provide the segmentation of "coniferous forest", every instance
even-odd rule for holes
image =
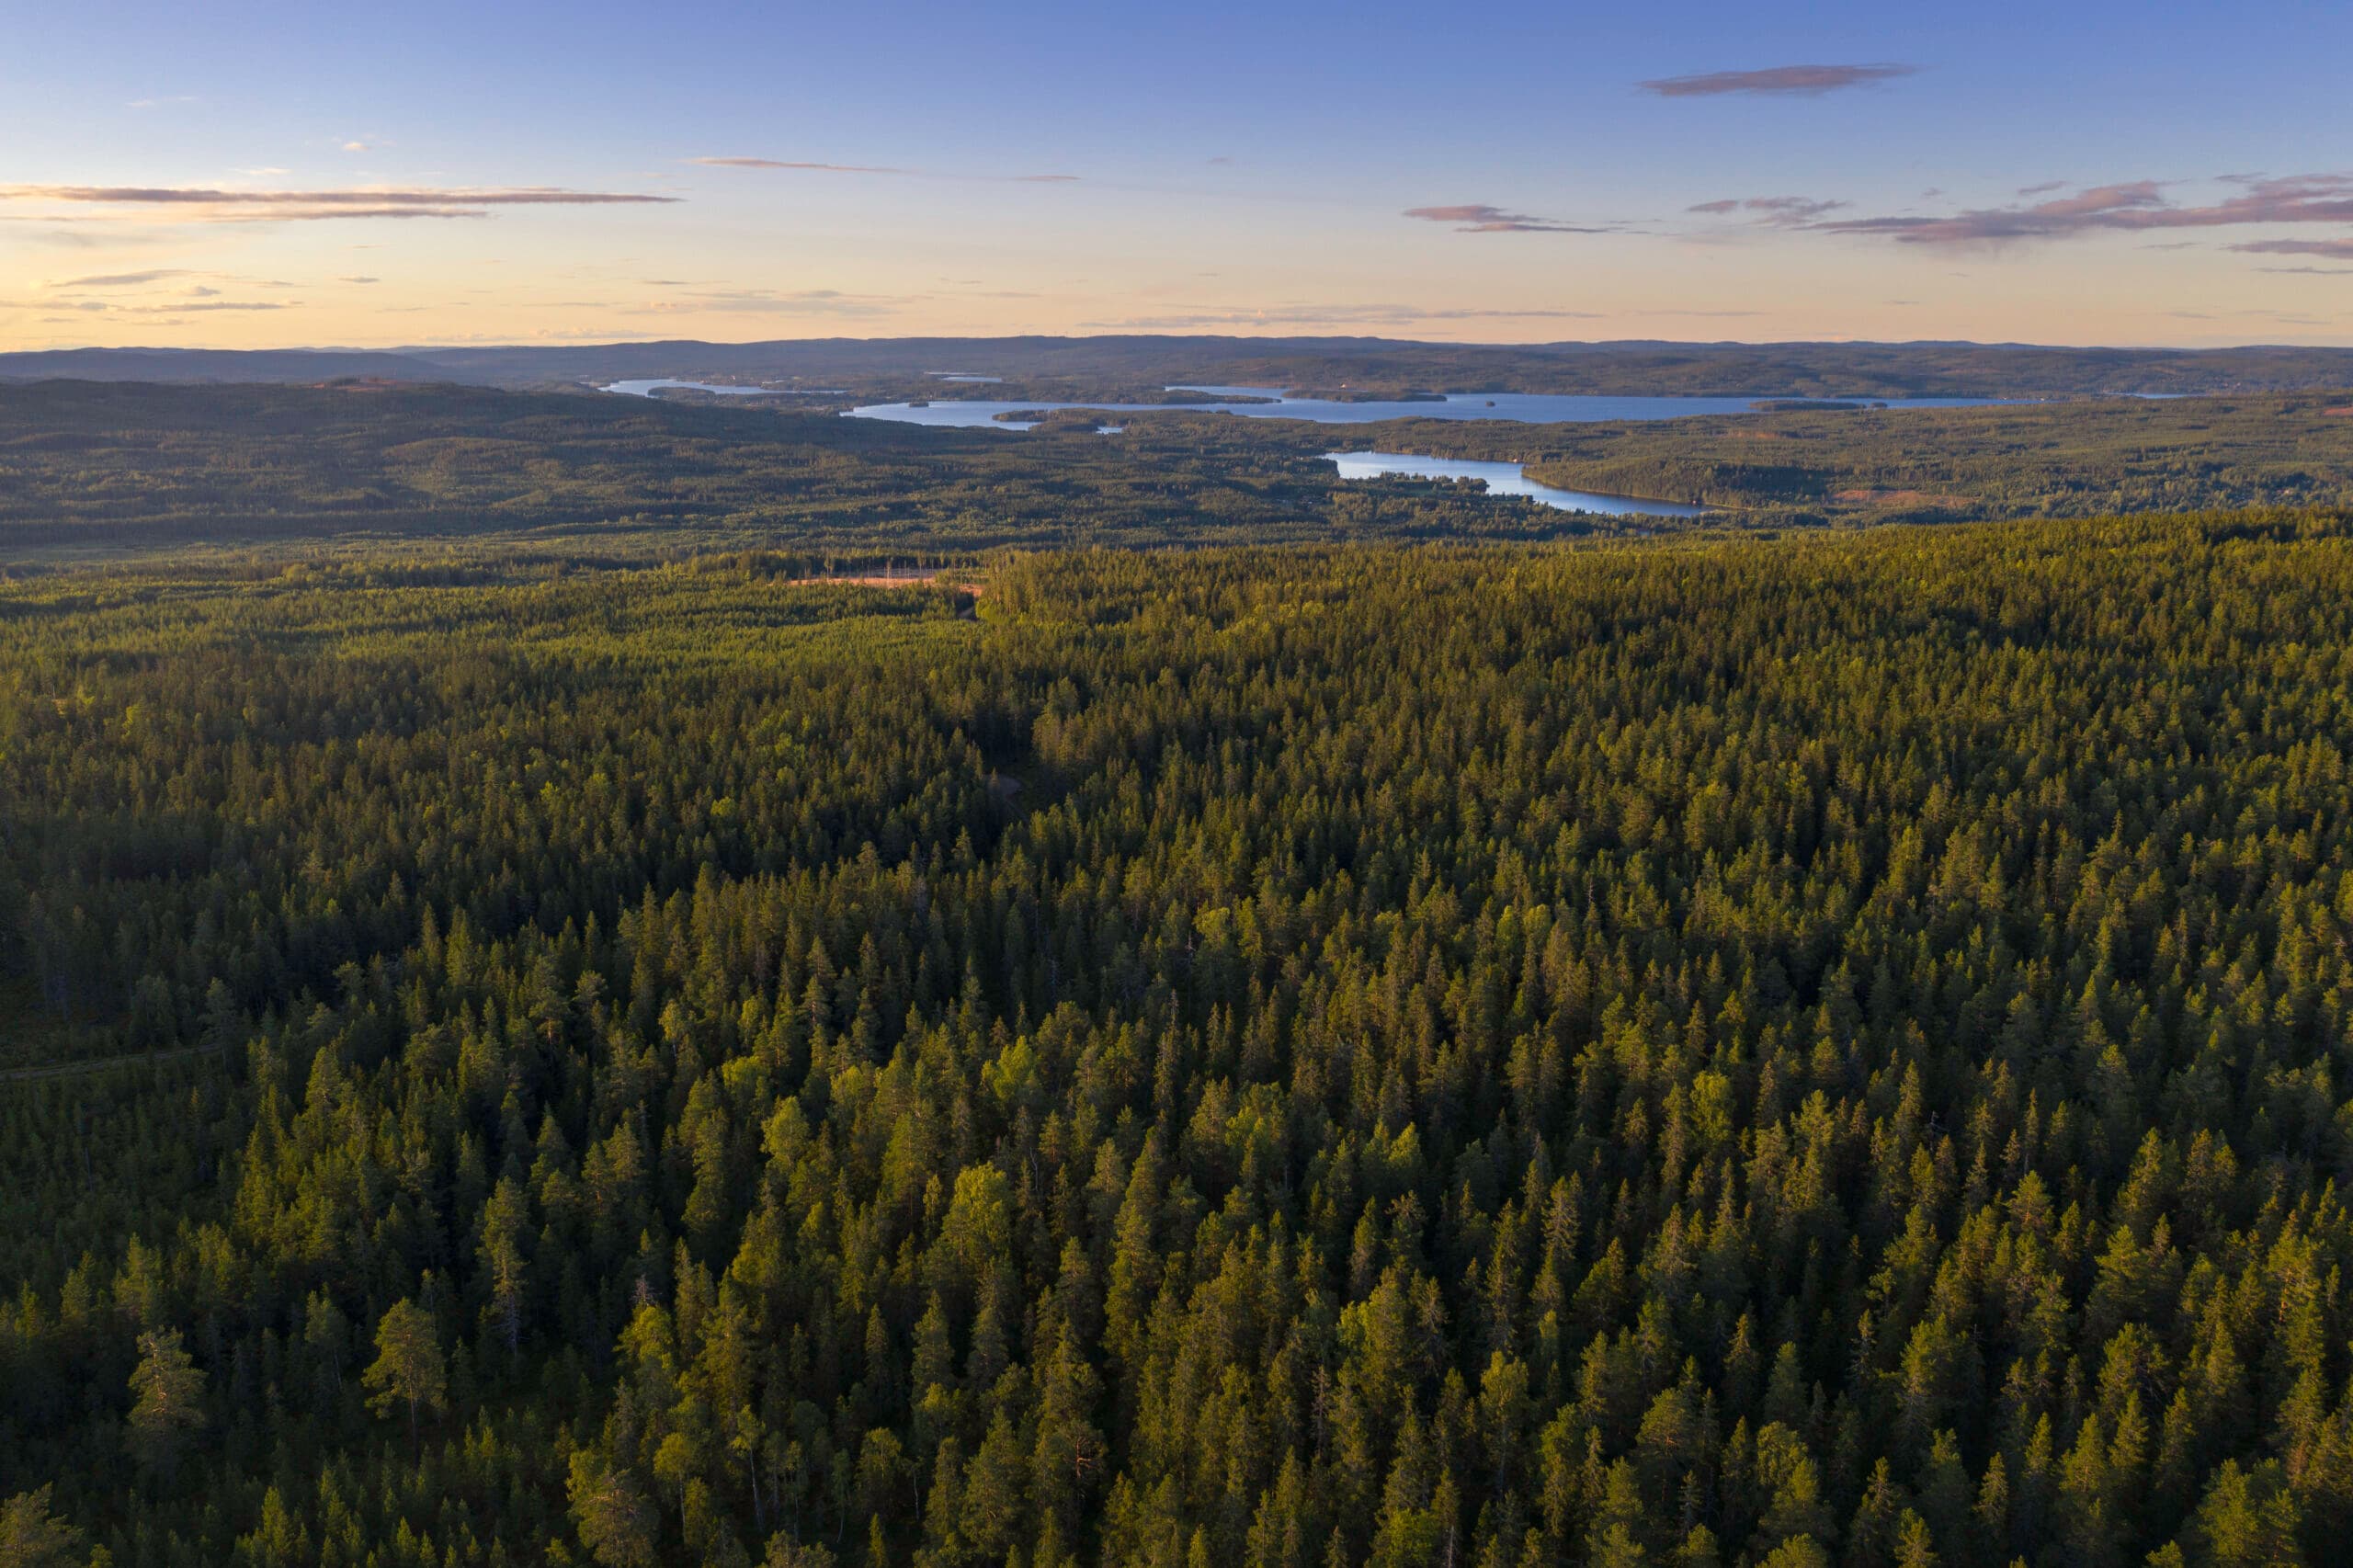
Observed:
[[[2353,528],[2339,513],[2270,511],[1614,541],[1330,543],[977,555],[932,582],[861,586],[746,550],[381,547],[63,561],[0,586],[0,1562],[449,1568],[476,1564],[1250,1568],[1985,1568],[2331,1562],[2353,1522],[2353,1223],[2338,1185],[2352,1171]]]

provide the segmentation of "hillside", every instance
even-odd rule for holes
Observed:
[[[0,1085],[0,1483],[21,1531],[69,1526],[123,1562],[1064,1563],[2080,1562],[2327,1562],[2353,1508],[2348,1117],[2339,1103],[2353,951],[2353,544],[2340,517],[2268,513],[1582,548],[1049,553],[1000,563],[969,619],[952,591],[788,585],[731,557],[625,570],[490,558],[79,571],[0,592],[0,970],[42,1021],[17,1062],[81,1070]]]
[[[1714,343],[1622,342],[1461,346],[1368,337],[1249,337],[1154,335],[1064,337],[812,338],[745,343],[672,341],[551,347],[414,347],[389,352],[103,349],[0,353],[0,381],[53,377],[170,381],[312,381],[339,376],[484,383],[517,387],[599,384],[626,377],[783,382],[847,388],[865,397],[941,392],[936,371],[974,371],[1000,378],[1010,397],[1150,400],[1172,383],[1313,388],[1360,396],[1433,391],[1838,397],[2206,394],[2353,386],[2353,349],[2261,346],[2208,350],[2099,348],[1976,343]]]

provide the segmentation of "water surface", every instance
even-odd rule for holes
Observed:
[[[844,389],[805,388],[774,388],[763,386],[725,385],[665,378],[618,381],[603,386],[601,390],[619,394],[651,397],[657,392],[667,390],[693,391],[721,395],[747,396],[814,395],[841,395]]]
[[[924,403],[896,403],[864,405],[849,410],[849,415],[934,426],[1016,430],[1032,428],[1030,422],[999,420],[999,414],[1082,407],[1121,414],[1155,411],[1229,413],[1247,417],[1296,419],[1330,424],[1366,424],[1403,418],[1555,423],[1663,419],[1703,415],[1746,414],[1760,401],[1850,403],[1857,400],[1766,397],[1630,396],[1509,393],[1449,393],[1442,400],[1353,402],[1285,396],[1279,389],[1235,387],[1172,387],[1166,390],[1204,392],[1217,399],[1247,397],[1269,401],[1176,403],[1123,403],[943,399]],[[2008,400],[1956,398],[1884,400],[1887,407],[1900,409],[1983,406]]]
[[[1254,418],[1286,418],[1329,424],[1365,424],[1404,418],[1552,423],[1655,420],[1707,415],[1750,413],[1760,402],[1853,403],[1860,400],[1744,396],[1611,396],[1578,394],[1449,393],[1441,399],[1354,402],[1286,396],[1279,388],[1180,386],[1165,390],[1205,393],[1216,401],[1180,403],[1072,403],[1034,400],[948,399],[862,405],[847,411],[849,416],[933,426],[1019,431],[1034,428],[1035,422],[999,419],[1006,413],[1077,408],[1119,415],[1160,411],[1228,413]],[[696,391],[725,396],[839,395],[839,389],[737,386],[665,378],[616,381],[602,390],[627,395],[651,396],[663,390]],[[1872,399],[1872,405],[1905,409],[1987,406],[2018,400],[1971,398]],[[935,379],[963,383],[993,382],[1001,379],[979,374],[930,372]]]
[[[1389,475],[1439,479],[1484,479],[1488,495],[1521,496],[1558,509],[1617,516],[1642,515],[1694,517],[1707,515],[1706,507],[1680,503],[1554,488],[1525,478],[1521,464],[1504,461],[1441,459],[1375,451],[1324,453],[1343,480],[1362,480]]]

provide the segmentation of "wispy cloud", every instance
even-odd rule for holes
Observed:
[[[1180,312],[1081,323],[1085,328],[1101,330],[1176,330],[1208,327],[1242,327],[1390,324],[1431,321],[1574,319],[1600,319],[1606,312],[1558,308],[1427,308],[1389,303],[1293,303],[1268,307],[1202,307]]]
[[[109,187],[48,185],[0,186],[0,202],[32,202],[138,210],[157,217],[166,210],[178,222],[240,222],[370,218],[481,218],[506,208],[661,204],[676,202],[679,198],[639,193],[587,191],[551,187],[361,187],[299,190],[175,187]]]
[[[1753,215],[1753,222],[1779,226],[1800,226],[1849,205],[1844,201],[1820,199],[1792,196],[1763,198],[1726,199],[1696,204],[1687,209],[1689,213],[1716,216],[1727,216],[1744,212]]]
[[[57,280],[44,286],[53,290],[67,291],[144,287],[161,281],[192,276],[187,269],[160,268],[142,271],[90,276]]]
[[[1881,236],[1913,244],[1964,244],[2063,238],[2098,232],[2132,232],[2296,222],[2353,223],[2353,175],[2321,174],[2281,177],[2236,176],[2226,182],[2243,187],[2243,193],[2200,205],[2179,205],[2165,195],[2167,181],[2140,180],[2099,186],[2029,205],[1970,210],[1944,217],[1901,215],[1820,222],[1805,225],[1827,233]]]
[[[1602,233],[1614,232],[1606,227],[1573,224],[1554,220],[1518,213],[1484,202],[1419,207],[1404,210],[1403,216],[1425,222],[1452,225],[1458,233]]]
[[[2238,244],[2229,247],[2235,252],[2269,255],[2310,256],[2353,260],[2353,239],[2272,239]]]
[[[674,314],[705,312],[774,314],[833,317],[870,317],[893,313],[905,301],[883,296],[857,295],[833,290],[775,290],[753,289],[699,289],[640,307],[642,312]]]
[[[2313,326],[2331,324],[2326,319],[2304,314],[2261,309],[2208,311],[2182,308],[2163,312],[2174,318],[2200,321],[2220,321],[2234,319],[2259,319],[2290,324]]]
[[[1783,95],[1812,96],[1882,82],[1916,74],[1918,67],[1899,63],[1853,63],[1846,64],[1799,64],[1752,70],[1706,73],[1638,82],[1641,90],[1670,98],[1734,95]]]
[[[706,167],[976,181],[999,183],[1051,184],[1080,183],[1082,176],[1067,173],[1054,172],[1000,175],[965,175],[895,165],[866,165],[744,155],[710,155],[685,159],[688,164]]]
[[[848,165],[820,162],[782,160],[754,156],[699,156],[684,160],[691,165],[717,167],[871,175],[903,176],[915,172],[897,166]]]
[[[63,306],[84,313],[144,317],[175,316],[202,312],[255,312],[300,308],[301,301],[250,301],[212,299],[194,299],[148,304],[128,303],[116,301],[88,300],[64,301]]]
[[[385,208],[335,207],[317,209],[273,208],[202,212],[189,211],[180,221],[219,223],[268,223],[308,221],[429,219],[436,220],[480,220],[493,216],[488,209],[393,206]]]

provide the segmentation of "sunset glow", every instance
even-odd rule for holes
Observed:
[[[1891,6],[1815,6],[1799,20],[1711,2],[1634,23],[1572,6],[1493,6],[1473,28],[1421,6],[1197,6],[1106,25],[1080,6],[681,8],[658,20],[624,6],[403,7],[358,26],[300,6],[19,8],[0,101],[0,339],[14,347],[141,344],[239,347],[1143,331],[1374,335],[1457,340],[1926,338],[2134,344],[2353,343],[2353,155],[2336,78],[2353,35],[2341,7],[2169,6],[2164,26],[2130,25],[2123,6],[1990,6],[1932,20]]]

